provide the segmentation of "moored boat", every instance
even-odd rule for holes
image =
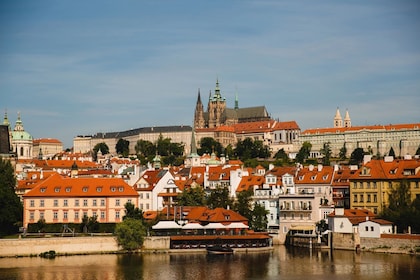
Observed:
[[[216,255],[220,255],[233,254],[234,250],[232,248],[228,247],[216,246],[212,246],[214,247],[208,247],[207,249],[207,253],[209,254]]]

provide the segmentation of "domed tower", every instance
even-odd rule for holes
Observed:
[[[334,128],[339,128],[343,127],[343,122],[338,106],[336,112],[334,119]]]
[[[20,113],[18,113],[18,118],[15,124],[14,130],[12,131],[11,136],[11,143],[13,151],[15,152],[18,159],[32,159],[33,153],[32,151],[33,147],[33,139],[31,135],[27,132],[24,129],[23,124],[21,120]]]
[[[210,128],[217,127],[224,123],[224,119],[226,106],[226,102],[225,98],[222,98],[220,91],[218,79],[217,78],[216,84],[215,93],[213,97],[210,94],[208,106],[208,127]]]

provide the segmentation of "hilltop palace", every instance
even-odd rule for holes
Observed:
[[[259,140],[269,147],[273,155],[282,148],[293,159],[304,141],[312,144],[311,157],[320,157],[324,143],[329,143],[333,156],[338,156],[341,148],[345,147],[347,158],[357,148],[361,148],[373,155],[386,156],[392,147],[396,156],[414,155],[419,147],[420,143],[420,123],[377,125],[353,126],[347,109],[343,120],[338,107],[332,121],[333,127],[301,130],[296,121],[280,121],[272,119],[264,106],[260,106],[240,108],[237,95],[236,94],[233,108],[227,107],[226,99],[222,96],[218,80],[213,94],[210,90],[206,111],[199,90],[194,113],[193,127],[183,125],[150,127],[146,127],[117,132],[98,133],[85,136],[79,135],[73,139],[73,151],[77,153],[86,153],[92,151],[95,145],[102,142],[106,143],[109,148],[111,154],[116,154],[115,146],[120,138],[129,141],[129,154],[135,154],[135,146],[138,140],[146,140],[154,143],[159,137],[170,138],[172,142],[184,144],[185,156],[191,152],[191,142],[193,138],[197,147],[203,137],[212,137],[226,148],[229,144],[233,146],[239,141],[249,137],[255,140]],[[25,130],[19,113],[14,129],[12,129],[6,111],[3,123],[0,128],[1,135],[2,153],[7,153],[8,147],[19,159],[42,158],[49,158],[62,150],[62,143],[56,139],[35,139]]]

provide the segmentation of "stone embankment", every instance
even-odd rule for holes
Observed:
[[[332,243],[334,249],[355,250],[386,253],[420,254],[420,235],[408,234],[382,234],[380,238],[373,238],[361,237],[356,233],[348,234],[350,233],[333,233],[333,239]]]

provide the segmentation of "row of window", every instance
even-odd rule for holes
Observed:
[[[356,203],[364,203],[365,201],[365,194],[354,194],[353,197],[353,202]],[[366,194],[366,202],[369,203],[377,203],[377,194]]]
[[[284,215],[283,213],[283,220],[294,220],[296,219],[296,215],[293,213],[292,213],[289,215],[285,213]],[[307,213],[309,214],[299,214],[299,216],[298,216],[300,220],[303,220],[305,217],[307,220],[311,220],[311,213]]]
[[[116,192],[117,190],[120,192],[124,192],[124,187],[120,186],[119,187],[113,186],[111,186],[110,190],[112,191],[110,192]],[[54,192],[58,193],[61,192],[62,187],[54,187]],[[73,188],[69,186],[64,188],[65,192],[70,193],[72,189]],[[89,191],[89,187],[88,186],[84,186],[83,188],[82,186],[82,191],[86,193],[87,192]],[[102,186],[98,186],[100,187],[96,187],[96,192],[102,192],[103,188]],[[41,187],[40,192],[42,193],[46,192],[47,187]]]
[[[78,220],[82,217],[88,217],[88,212],[84,211],[81,216],[80,214],[82,212],[76,211],[74,213],[74,220]],[[63,211],[62,214],[62,220],[66,220],[70,219],[68,211]],[[106,219],[106,212],[104,211],[100,211],[99,216],[101,220]],[[58,221],[59,217],[59,212],[57,211],[53,211],[53,219]],[[35,213],[34,211],[30,211],[29,215],[29,219],[34,221],[35,217]],[[45,219],[45,214],[43,211],[39,212],[39,218],[40,220]],[[120,216],[120,211],[116,211],[115,214],[115,219],[118,220],[120,219],[121,215]],[[98,213],[94,212],[92,214],[93,217],[98,217]]]
[[[106,206],[106,202],[105,199],[100,199],[98,205],[98,200],[96,199],[92,199],[91,201],[91,205],[88,205],[88,199],[83,199],[83,205],[84,207],[93,206],[93,207],[100,206]],[[65,199],[61,201],[63,202],[62,206],[65,207],[69,207],[69,200]],[[40,201],[39,199],[39,207],[45,207],[45,200],[41,199]],[[54,208],[59,206],[59,201],[58,199],[54,199],[53,204]],[[79,207],[80,205],[79,199],[75,199],[74,202],[74,207]],[[120,199],[115,199],[115,206],[120,206]],[[35,207],[35,200],[30,200],[30,207]],[[131,203],[131,199],[126,200],[130,203]]]

